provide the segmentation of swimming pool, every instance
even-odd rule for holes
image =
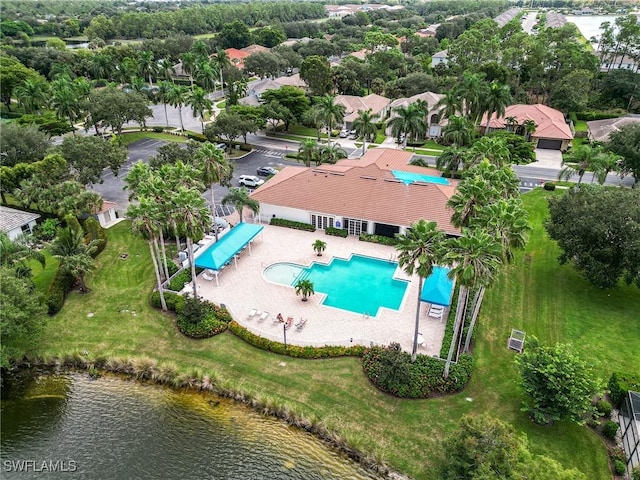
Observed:
[[[308,279],[313,283],[315,292],[326,294],[323,305],[342,309],[361,314],[375,316],[381,306],[396,310],[400,308],[408,283],[403,280],[394,279],[393,276],[397,267],[397,263],[365,256],[353,255],[347,260],[335,257],[327,264],[313,263],[308,267],[292,263],[276,263],[266,268],[263,273],[269,281],[283,285],[294,286],[299,280]]]

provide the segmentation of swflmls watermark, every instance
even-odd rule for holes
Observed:
[[[77,462],[73,460],[4,460],[2,462],[2,469],[6,472],[52,472],[61,473],[76,472],[78,468]]]

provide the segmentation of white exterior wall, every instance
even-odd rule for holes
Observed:
[[[10,240],[14,241],[15,240],[22,235],[26,233],[32,233],[33,229],[36,225],[36,220],[34,220],[28,223],[29,231],[30,232],[23,232],[22,228],[16,228],[7,232],[7,236],[8,236]]]
[[[289,207],[279,206],[261,203],[260,208],[260,213],[259,217],[261,222],[269,223],[273,216],[289,220],[307,223],[310,223],[310,214],[307,210],[302,210]]]

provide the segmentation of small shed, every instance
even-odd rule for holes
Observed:
[[[4,232],[8,235],[9,239],[14,240],[24,234],[31,234],[36,224],[36,220],[41,216],[35,213],[23,211],[3,206],[0,206],[0,231]]]
[[[95,214],[95,216],[98,220],[100,224],[103,228],[107,228],[117,219],[116,204],[115,202],[108,201],[104,200],[101,207]]]

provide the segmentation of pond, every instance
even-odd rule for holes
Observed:
[[[96,480],[122,478],[151,479],[199,478],[204,479],[367,479],[376,478],[345,457],[331,450],[312,435],[289,426],[276,419],[263,416],[239,404],[207,394],[139,383],[114,376],[104,376],[94,380],[85,374],[43,375],[21,375],[17,377],[5,376],[2,392],[1,478],[39,479],[48,472],[52,478],[90,478]]]

